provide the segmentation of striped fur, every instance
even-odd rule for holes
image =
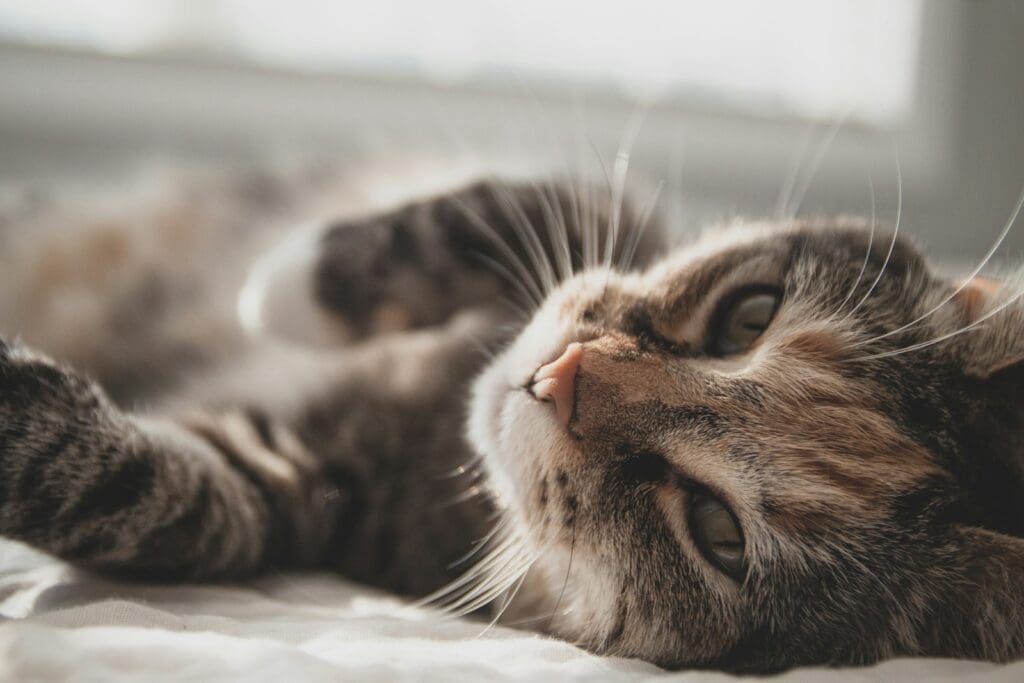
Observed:
[[[140,338],[107,330],[100,362],[65,339],[50,350],[98,372],[115,390],[115,400],[82,373],[12,341],[0,343],[0,531],[86,567],[151,580],[222,580],[285,567],[335,567],[349,576],[411,595],[440,592],[465,612],[490,603],[511,623],[527,623],[597,651],[644,658],[659,664],[764,672],[801,664],[861,664],[896,655],[939,655],[1004,660],[1024,655],[1024,609],[1018,596],[1024,571],[1024,466],[1020,428],[1024,311],[1012,298],[1015,285],[963,290],[932,272],[913,245],[881,238],[859,221],[733,226],[684,249],[664,250],[657,229],[639,234],[640,217],[626,207],[619,240],[608,240],[619,215],[614,199],[580,185],[485,181],[443,195],[324,225],[298,262],[294,306],[313,306],[335,334],[327,348],[303,349],[249,338],[226,323],[207,354],[201,333],[186,340],[203,361],[177,364],[173,353],[155,353],[168,377],[132,392],[146,349],[137,349],[121,375],[113,358]],[[743,528],[749,572],[741,584],[720,573],[697,552],[686,516],[690,480],[709,488],[729,504]],[[707,335],[718,301],[751,283],[778,287],[784,300],[770,327],[750,351],[727,359],[708,354]],[[584,346],[568,425],[523,390],[532,375],[574,341]],[[1005,305],[987,324],[938,344],[893,354],[969,325]],[[521,323],[503,299],[520,294],[529,319]],[[251,322],[266,323],[262,300],[255,300]],[[900,330],[948,298],[932,316]],[[144,412],[127,407],[146,396]],[[593,262],[607,244],[607,263]],[[502,349],[492,360],[480,347]]]

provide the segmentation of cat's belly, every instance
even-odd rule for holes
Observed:
[[[458,577],[469,565],[457,562],[493,525],[493,507],[480,479],[481,473],[471,464],[472,454],[464,441],[458,417],[433,413],[422,406],[383,409],[376,404],[355,407],[350,415],[365,427],[360,433],[346,433],[343,427],[334,437],[332,447],[325,453],[328,475],[335,488],[330,494],[341,497],[341,518],[330,547],[328,563],[354,579],[408,595],[423,596]]]
[[[415,366],[415,373],[379,373],[380,382],[358,380],[358,392],[343,383],[311,404],[293,423],[298,436],[323,463],[332,487],[330,495],[339,496],[340,519],[326,561],[352,578],[409,595],[424,595],[459,576],[468,566],[457,562],[495,524],[494,508],[485,489],[479,462],[464,437],[467,388],[480,362],[478,355],[457,351],[419,360],[430,367]],[[357,374],[374,373],[364,365]],[[403,381],[412,381],[414,389],[402,386]],[[398,360],[381,357],[385,363]]]

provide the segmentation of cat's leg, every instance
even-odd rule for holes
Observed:
[[[313,239],[295,260],[281,266],[279,284],[267,286],[266,301],[274,301],[282,312],[280,319],[295,321],[295,311],[314,308],[318,311],[306,318],[327,317],[341,340],[361,339],[375,334],[438,325],[463,308],[508,309],[509,299],[528,310],[538,303],[555,284],[586,266],[598,266],[608,262],[613,267],[644,266],[662,252],[662,234],[655,221],[594,187],[577,184],[511,183],[496,181],[482,181],[452,192],[412,202],[386,213],[327,226],[311,234]],[[294,321],[276,326],[285,334],[294,333]]]
[[[29,351],[0,341],[0,535],[21,540],[79,565],[142,577],[168,579],[204,579],[242,576],[270,566],[310,565],[317,562],[338,517],[334,496],[326,495],[316,466],[297,443],[260,418],[239,413],[216,417],[198,417],[187,424],[144,420],[118,411],[92,382]]]
[[[550,287],[587,265],[599,265],[609,246],[613,265],[621,265],[632,251],[632,263],[649,263],[660,240],[657,229],[642,232],[641,218],[627,206],[614,206],[609,196],[589,187],[481,181],[460,190],[415,202],[367,220],[334,225],[323,237],[313,276],[318,304],[341,318],[357,337],[393,327],[417,327],[440,323],[462,308],[497,307],[505,295],[527,305],[543,296]],[[610,229],[617,232],[615,240],[610,240]]]

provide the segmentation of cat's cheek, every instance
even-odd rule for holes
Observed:
[[[557,421],[549,405],[537,402],[522,389],[510,387],[498,366],[485,371],[474,386],[468,430],[469,440],[483,459],[492,488],[504,507],[514,509],[532,526],[541,523],[545,511],[537,507],[537,491],[554,464],[566,456],[561,450],[571,446],[563,428]]]
[[[501,437],[503,414],[505,403],[513,391],[505,380],[500,365],[495,364],[488,369],[474,382],[470,404],[471,408],[467,424],[467,437],[471,445],[481,458],[488,475],[488,482],[499,506],[506,509],[519,507],[516,503],[518,496],[515,484],[505,463],[504,448]]]
[[[549,404],[537,402],[525,394],[509,401],[504,428],[500,464],[514,481],[518,503],[523,507],[525,515],[543,543],[562,541],[568,543],[570,523],[567,519],[569,506],[575,506],[573,491],[566,491],[566,473],[574,471],[580,462],[578,445],[569,435]]]
[[[600,566],[578,549],[572,558],[571,567],[566,557],[565,571],[556,575],[552,587],[560,591],[567,573],[571,582],[571,592],[567,586],[563,599],[563,607],[556,616],[555,627],[562,637],[586,645],[591,649],[601,651],[615,631],[619,608],[618,601],[624,590],[621,580],[606,566]]]
[[[498,438],[500,431],[500,417],[503,397],[509,390],[505,383],[501,381],[499,366],[491,366],[476,379],[472,388],[469,415],[467,423],[467,436],[470,444],[479,455],[486,458],[498,448]]]

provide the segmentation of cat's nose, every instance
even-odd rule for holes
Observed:
[[[564,351],[556,360],[541,367],[535,373],[529,386],[529,390],[533,397],[540,401],[553,402],[558,419],[564,424],[568,424],[572,412],[575,395],[574,387],[577,371],[584,355],[584,346],[575,342],[568,345]]]

